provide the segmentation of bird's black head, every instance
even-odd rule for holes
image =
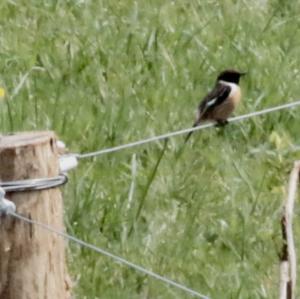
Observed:
[[[245,75],[246,74],[245,72],[241,72],[231,69],[227,70],[226,70],[220,73],[217,79],[218,81],[221,80],[227,82],[239,84],[240,77]]]

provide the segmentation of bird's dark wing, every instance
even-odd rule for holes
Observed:
[[[204,98],[200,104],[198,109],[199,109],[200,118],[206,114],[207,113],[209,113],[214,110],[214,108],[218,106],[224,102],[227,98],[229,95],[231,91],[231,87],[230,86],[218,83],[210,93]]]
[[[229,95],[231,91],[231,87],[223,84],[217,83],[213,90],[203,99],[198,108],[198,113],[197,118],[193,125],[193,127],[194,127],[198,126],[201,122],[203,120],[208,119],[210,114],[215,108],[216,107],[220,105],[226,100]],[[192,135],[193,131],[192,131],[187,134],[187,135],[185,139],[185,143],[187,142],[191,135]]]

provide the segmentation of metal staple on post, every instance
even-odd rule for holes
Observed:
[[[12,201],[8,200],[5,198],[5,194],[6,194],[4,189],[0,187],[0,216],[4,214],[5,215],[11,212],[15,212],[16,211],[16,207],[14,203]]]

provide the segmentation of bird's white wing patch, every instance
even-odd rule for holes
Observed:
[[[214,98],[212,99],[206,103],[206,106],[207,108],[215,104],[217,100],[217,98]]]

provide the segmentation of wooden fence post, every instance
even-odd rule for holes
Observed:
[[[283,242],[282,250],[280,256],[280,290],[279,299],[292,299],[296,298],[297,265],[297,261],[296,254],[295,244],[293,232],[293,225],[294,207],[296,199],[297,194],[297,190],[299,182],[300,172],[300,161],[296,161],[290,175],[288,188],[286,197],[284,203],[284,211],[281,220],[281,226],[282,230]]]
[[[65,244],[63,239],[52,233],[47,232],[34,225],[29,224],[8,216],[0,216],[0,299],[63,299],[70,298],[70,287],[65,258]],[[53,132],[32,132],[0,137],[0,182],[57,176],[59,172],[59,163],[56,145],[56,138]],[[11,200],[16,204],[17,212],[29,218],[42,222],[62,231],[64,230],[63,219],[63,205],[61,191],[57,188],[47,190],[7,193],[6,198]]]

